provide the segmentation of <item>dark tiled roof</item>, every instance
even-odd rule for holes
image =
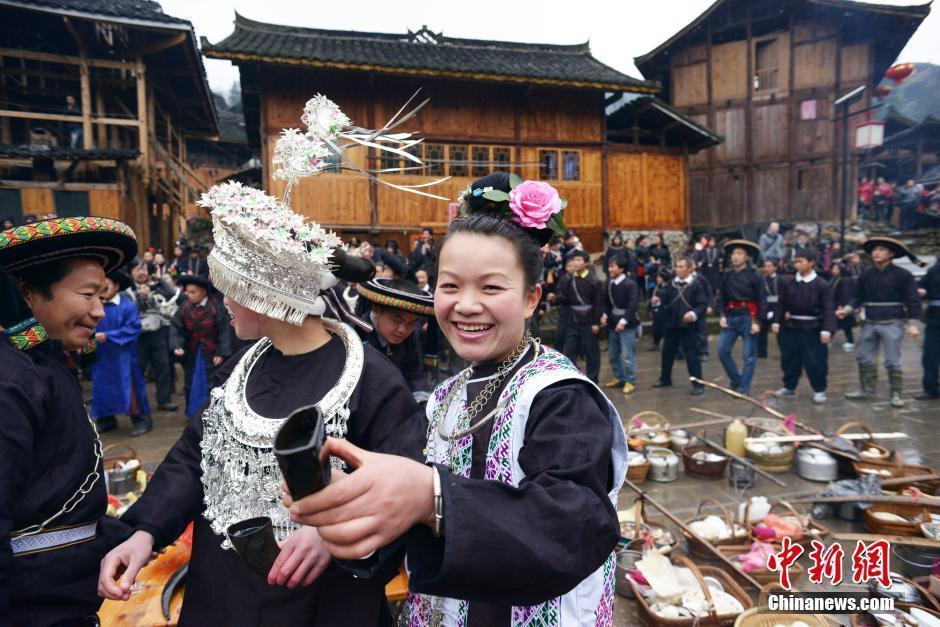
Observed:
[[[629,142],[632,138],[632,129],[635,124],[642,132],[649,131],[653,132],[652,142],[649,135],[641,136],[641,143],[654,144],[658,142],[657,132],[665,133],[667,145],[680,146],[684,143],[694,152],[723,142],[725,138],[654,96],[636,96],[625,94],[606,107],[608,135],[610,140]]]
[[[247,144],[247,137],[244,117],[242,113],[220,110],[218,112],[219,120],[219,141],[238,144]]]
[[[425,75],[532,84],[541,84],[617,91],[622,90],[653,93],[659,90],[656,83],[633,78],[606,66],[591,55],[589,44],[567,45],[532,44],[452,38],[423,29],[416,33],[396,34],[327,30],[284,26],[253,21],[236,14],[234,33],[214,45],[203,39],[202,49],[206,56],[225,59],[298,64],[327,68],[348,69],[407,75]]]
[[[152,0],[0,0],[0,5],[6,5],[55,12],[70,13],[137,22],[151,22],[164,23],[168,25],[190,25],[189,21],[171,16],[164,13],[160,4]]]
[[[21,159],[41,157],[56,159],[81,160],[123,160],[136,158],[139,154],[136,149],[94,149],[88,150],[63,147],[49,147],[42,145],[36,145],[16,146],[8,144],[0,144],[0,157]]]

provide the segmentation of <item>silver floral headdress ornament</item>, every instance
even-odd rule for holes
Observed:
[[[348,164],[343,155],[347,148],[357,145],[394,153],[420,166],[422,161],[406,151],[422,140],[409,133],[388,133],[394,128],[412,117],[427,101],[423,102],[406,115],[402,115],[408,103],[381,129],[373,131],[354,126],[334,102],[319,94],[306,103],[302,119],[308,130],[286,129],[276,144],[272,162],[276,167],[274,177],[288,181],[283,202],[261,191],[232,181],[214,186],[202,195],[198,205],[208,208],[212,217],[215,246],[207,259],[212,280],[219,290],[243,306],[261,314],[300,325],[307,316],[325,314],[367,327],[340,305],[330,289],[341,279],[357,282],[368,280],[375,273],[372,263],[347,253],[340,237],[290,209],[290,188],[302,178],[315,175],[330,166],[356,171],[379,183],[407,192],[447,200],[419,189],[439,183],[442,179],[414,186],[396,185],[379,178],[378,174],[407,168],[367,171]]]

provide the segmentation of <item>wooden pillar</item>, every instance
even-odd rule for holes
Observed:
[[[140,153],[139,161],[141,176],[145,185],[149,184],[150,171],[149,129],[148,115],[149,109],[147,99],[147,86],[145,72],[145,67],[142,57],[138,57],[136,61],[136,91],[138,134],[138,149]]]
[[[608,171],[608,145],[606,115],[604,104],[604,96],[602,92],[600,95],[601,104],[600,108],[601,124],[601,211],[601,225],[605,235],[609,228],[610,218],[609,214],[608,189],[609,184]]]
[[[96,139],[98,147],[103,149],[108,147],[107,134],[107,125],[99,121],[96,125]],[[106,117],[102,87],[98,85],[95,91],[95,111],[97,117]]]
[[[88,151],[94,147],[92,135],[92,124],[91,119],[92,103],[90,81],[90,69],[84,51],[81,56],[80,65],[81,108],[83,132],[83,148]]]
[[[377,232],[379,223],[378,208],[378,190],[376,181],[372,178],[369,178],[369,184],[368,193],[370,209],[370,228],[371,232]],[[367,127],[371,129],[375,127],[375,74],[371,72],[368,76],[368,93],[369,105],[367,113]],[[369,146],[366,152],[366,170],[377,169],[381,167],[381,163],[377,163],[373,160],[378,157],[377,151]],[[405,244],[407,249],[407,240]]]
[[[755,211],[753,205],[754,195],[754,174],[755,170],[753,145],[754,141],[753,108],[754,77],[756,64],[753,37],[751,6],[748,3],[747,34],[747,99],[745,111],[745,159],[746,163],[743,174],[745,186],[743,203],[738,218],[742,224],[752,222],[755,216]]]
[[[794,165],[796,139],[801,117],[797,114],[801,102],[794,96],[795,80],[795,10],[791,10],[789,21],[789,33],[787,103],[787,116],[788,120],[787,139],[787,187],[786,204],[783,208],[783,215],[792,215],[794,211],[794,203],[796,176]]]

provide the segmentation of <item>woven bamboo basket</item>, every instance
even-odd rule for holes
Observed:
[[[895,452],[893,459],[883,461],[867,460],[852,463],[853,468],[859,476],[866,474],[865,470],[886,471],[888,475],[879,474],[881,479],[892,478],[900,478],[911,476],[938,474],[932,467],[920,464],[906,464],[900,452]],[[935,494],[940,487],[940,480],[913,482],[896,486],[896,489],[901,490],[911,487],[915,487],[929,495]]]
[[[644,625],[658,627],[733,627],[738,615],[717,615],[712,612],[703,617],[694,618],[674,619],[665,618],[655,615],[632,579],[629,583],[633,587],[637,602],[637,607],[639,618]],[[746,611],[753,607],[753,603],[748,595],[740,585],[736,583],[732,577],[721,568],[706,566],[698,566],[684,556],[677,556],[674,561],[690,569],[703,591],[707,602],[711,602],[711,592],[702,577],[709,576],[719,581],[725,592],[729,594],[739,601]]]
[[[778,581],[779,573],[764,568],[746,573],[762,584],[769,584]],[[736,556],[750,552],[751,544],[740,544],[738,545],[725,545],[718,547],[719,551],[726,557],[730,559]],[[805,572],[804,566],[796,562],[789,567],[790,579],[794,580]]]
[[[649,459],[645,459],[645,461],[639,464],[627,464],[627,479],[636,484],[641,484],[645,482],[651,466]]]
[[[829,528],[814,520],[807,515],[800,514],[792,505],[785,501],[780,500],[772,504],[768,513],[773,513],[775,508],[781,506],[786,509],[791,516],[794,516],[803,523],[803,529],[800,536],[791,538],[791,541],[795,544],[806,545],[815,539],[820,540],[830,534]],[[760,539],[754,533],[754,527],[760,522],[752,524],[748,522],[748,527],[750,530],[752,539],[756,540]],[[775,538],[771,540],[760,540],[777,546],[781,545],[782,539]],[[749,501],[748,505],[745,509],[745,516],[744,521],[748,520]]]
[[[670,545],[657,545],[656,550],[663,555],[667,555],[673,552],[679,545],[681,541],[680,536],[670,529],[664,522],[657,520],[649,520],[645,515],[644,500],[637,498],[634,503],[638,513],[641,524],[637,526],[634,520],[621,522],[621,541],[627,549],[643,552],[645,539],[639,534],[643,529],[652,534],[655,528],[662,529],[672,534],[675,539]]]
[[[940,619],[940,602],[923,586],[918,581],[910,579],[896,573],[891,573],[892,580],[897,579],[905,583],[912,585],[919,592],[926,602],[925,604],[916,604],[901,602],[895,602],[895,608],[899,610],[909,611],[915,607]],[[856,614],[851,616],[851,625],[859,627],[879,627],[879,623],[868,617],[868,614]]]
[[[940,507],[935,506],[895,503],[874,503],[868,508],[863,511],[863,521],[866,528],[874,534],[885,535],[923,536],[919,522],[884,521],[873,515],[878,512],[890,513],[909,518],[921,514],[924,520],[929,521],[931,513],[940,515]]]
[[[786,473],[792,469],[796,450],[792,444],[784,444],[780,453],[759,452],[745,446],[746,456],[764,471],[772,473]],[[746,423],[749,428],[751,437],[757,437],[764,431],[778,435],[790,435],[779,421],[768,422],[764,419],[749,419]]]
[[[102,451],[103,463],[103,467],[106,471],[112,468],[119,462],[127,462],[133,459],[139,459],[137,451],[132,447],[126,444],[120,443],[116,443],[105,446]],[[122,451],[120,454],[114,451]]]
[[[768,607],[767,598],[770,591],[776,588],[783,589],[778,583],[768,583],[761,589],[759,597],[759,606],[746,611],[735,620],[734,627],[773,627],[779,624],[791,624],[796,621],[801,621],[812,627],[828,627],[828,623],[822,614],[800,614],[771,612]]]
[[[668,430],[669,420],[658,412],[650,410],[640,412],[632,416],[628,423],[632,428],[638,419],[652,428],[662,428],[662,431],[642,434],[631,437],[628,428],[627,433],[628,438],[631,442],[635,442],[635,447],[641,448],[649,445],[669,448],[672,439]],[[666,438],[653,441],[655,436],[661,434],[665,434]]]
[[[694,516],[685,521],[685,525],[706,518],[702,513],[703,506],[707,504],[713,505],[719,509],[725,522],[732,531],[740,531],[725,539],[709,541],[715,547],[738,544],[749,539],[749,528],[744,524],[736,521],[731,513],[725,506],[715,499],[711,498],[705,498],[698,505]],[[698,557],[709,559],[714,557],[712,553],[698,537],[686,532],[683,528],[682,533],[686,538],[688,545],[689,552]]]
[[[871,459],[875,461],[886,461],[893,457],[894,452],[876,442],[871,429],[866,425],[857,421],[848,421],[841,426],[835,431],[835,435],[841,435],[853,428],[860,429],[869,435],[869,440],[856,440],[852,441],[854,445],[859,452],[873,448],[878,451],[880,457],[862,457],[863,460],[867,459]]]
[[[705,444],[696,444],[686,446],[682,451],[683,462],[686,474],[691,477],[706,479],[719,479],[723,477],[729,462],[729,458],[709,445]],[[701,451],[713,453],[723,457],[722,461],[708,461],[695,459],[693,455]]]

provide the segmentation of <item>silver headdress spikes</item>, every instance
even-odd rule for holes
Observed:
[[[286,129],[276,143],[272,163],[276,166],[274,177],[288,181],[283,201],[235,181],[216,185],[202,195],[199,204],[209,209],[212,217],[215,245],[208,260],[212,281],[229,298],[258,313],[300,325],[306,316],[323,314],[329,308],[321,293],[338,283],[337,274],[358,275],[352,281],[368,280],[372,274],[350,264],[339,237],[291,210],[289,203],[291,186],[304,177],[316,175],[328,167],[355,171],[379,183],[407,192],[444,200],[448,199],[421,190],[445,179],[417,185],[397,185],[379,178],[378,174],[411,169],[364,170],[348,163],[344,156],[345,150],[356,145],[396,154],[420,166],[422,161],[407,150],[423,140],[408,133],[388,132],[411,118],[426,104],[426,100],[407,113],[403,113],[415,95],[379,130],[369,130],[354,126],[334,102],[319,94],[307,102],[301,119],[308,130]]]

